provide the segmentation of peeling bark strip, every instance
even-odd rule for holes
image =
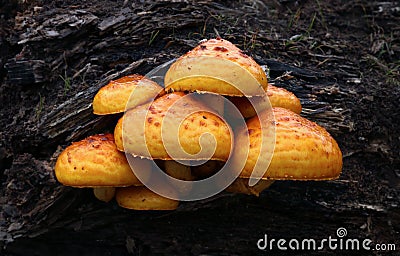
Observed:
[[[0,56],[0,101],[2,105],[0,122],[0,255],[81,255],[172,254],[247,255],[260,253],[255,244],[265,234],[272,238],[324,238],[335,233],[339,227],[346,227],[350,238],[369,238],[376,242],[398,242],[400,226],[400,164],[398,154],[400,147],[398,101],[400,93],[398,63],[400,30],[399,1],[374,2],[366,1],[339,3],[335,1],[152,1],[57,1],[4,1],[0,5]],[[56,157],[66,146],[91,134],[113,130],[118,116],[98,117],[92,114],[91,102],[98,89],[113,79],[136,72],[144,74],[153,68],[186,52],[204,38],[215,38],[218,34],[234,43],[259,63],[267,66],[271,77],[270,82],[294,92],[301,100],[303,107],[302,115],[327,128],[337,140],[344,154],[344,169],[340,180],[327,182],[276,182],[258,198],[239,195],[224,194],[199,202],[183,203],[176,211],[169,213],[128,211],[120,208],[113,202],[106,204],[96,201],[91,190],[65,188],[54,180],[53,169]],[[337,255],[336,251],[323,251],[328,255]]]
[[[95,95],[101,87],[120,76],[134,73],[135,69],[146,61],[144,58],[140,60],[132,63],[125,69],[119,72],[110,75],[101,80],[100,82],[84,91],[78,93],[70,99],[64,102],[42,117],[41,122],[38,126],[38,130],[42,131],[44,136],[50,139],[53,139],[62,135],[69,134],[66,140],[69,141],[73,141],[79,138],[79,135],[90,133],[94,126],[103,123],[108,120],[112,120],[113,118],[109,116],[93,116],[92,102]]]

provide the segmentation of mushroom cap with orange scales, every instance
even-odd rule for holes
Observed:
[[[342,169],[342,154],[337,143],[325,129],[312,121],[308,120],[289,110],[277,107],[272,109],[273,117],[265,111],[260,114],[259,119],[255,116],[247,121],[248,131],[238,131],[236,139],[238,145],[248,133],[250,144],[247,160],[243,169],[240,175],[241,178],[250,178],[258,160],[261,166],[268,166],[262,176],[257,178],[265,179],[280,180],[328,180],[338,178]],[[275,125],[275,135],[267,132],[264,138],[260,123],[260,119],[265,125]],[[273,141],[272,136],[275,136],[275,145],[261,153],[260,150],[262,143],[269,143]],[[241,151],[247,149],[247,147],[235,147],[234,154],[241,155]],[[268,158],[272,160],[269,164],[262,161],[267,161]],[[242,161],[242,159],[234,159],[234,161]],[[273,153],[269,150],[273,148]]]
[[[99,134],[88,137],[69,146],[59,155],[55,167],[55,172],[57,180],[64,185],[75,187],[107,187],[130,186],[135,185],[140,186],[142,184],[134,174],[130,166],[124,153],[117,150],[112,134]],[[151,164],[148,160],[142,159],[141,165],[144,170],[134,170],[151,173]]]
[[[302,110],[302,106],[299,99],[291,92],[283,88],[272,85],[269,85],[266,93],[271,103],[272,107],[279,107],[287,109],[297,114],[300,114]]]
[[[244,118],[249,118],[255,116],[256,112],[252,104],[253,104],[257,107],[258,111],[262,111],[270,107],[279,107],[289,109],[295,113],[300,114],[302,110],[302,106],[299,99],[291,92],[283,88],[277,87],[273,85],[269,84],[268,89],[265,96],[253,97],[249,99],[245,97],[227,97],[238,109]]]
[[[94,114],[101,115],[120,113],[126,110],[143,104],[155,98],[158,94],[163,92],[163,88],[155,82],[141,75],[133,74],[134,75],[129,75],[110,82],[99,90],[95,96],[93,102],[93,110]],[[134,92],[135,96],[131,96]]]
[[[222,95],[237,96],[251,96],[264,95],[264,90],[266,90],[268,85],[266,74],[260,66],[250,57],[245,54],[233,44],[227,40],[218,38],[208,40],[201,43],[196,47],[182,56],[175,62],[171,66],[165,75],[164,80],[165,87],[167,91],[175,91],[208,92]]]
[[[116,125],[114,132],[118,149],[136,156],[154,159],[171,160],[197,160],[210,159],[226,161],[230,155],[233,139],[233,134],[230,127],[217,115],[213,113],[211,109],[207,107],[201,102],[196,100],[191,94],[187,95],[182,92],[177,92],[164,95],[158,98],[149,105],[143,105],[126,112]]]

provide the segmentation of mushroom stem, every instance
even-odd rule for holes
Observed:
[[[220,170],[224,164],[224,162],[216,161],[214,160],[210,160],[205,163],[200,165],[194,166],[191,167],[192,173],[196,178],[197,179],[203,179],[207,178],[211,176]],[[194,162],[196,161],[191,161]]]
[[[240,193],[250,195],[260,196],[258,195],[264,190],[268,188],[274,181],[272,180],[261,180],[254,186],[249,186],[249,179],[243,178],[238,178],[227,188],[226,189],[227,192],[236,193]]]
[[[111,201],[114,198],[115,194],[115,187],[96,187],[92,189],[96,198],[102,201],[107,202]]]
[[[259,196],[259,192],[260,193],[271,186],[274,182],[274,180],[260,180],[257,184],[250,188],[254,193],[255,191],[255,195]]]
[[[186,181],[190,181],[194,180],[194,178],[191,173],[191,167],[189,166],[184,165],[178,162],[171,160],[173,161],[165,161],[164,164],[164,168],[166,173],[172,177],[181,180]],[[181,186],[175,188],[179,194],[188,194],[192,189],[192,184],[188,183]]]
[[[186,181],[190,181],[194,180],[194,178],[191,173],[191,169],[190,166],[187,166],[175,161],[171,160],[172,161],[165,161],[164,164],[164,168],[166,173],[171,176],[177,179]]]

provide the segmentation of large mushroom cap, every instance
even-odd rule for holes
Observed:
[[[119,121],[114,132],[116,139],[117,147],[132,155],[154,159],[171,160],[172,158],[169,153],[175,154],[173,159],[178,160],[194,160],[211,159],[226,161],[230,154],[232,142],[230,127],[210,109],[192,97],[181,92],[167,94],[158,98],[150,106],[144,105],[127,111]],[[213,136],[202,136],[206,134]],[[179,142],[174,144],[170,142]]]
[[[132,171],[124,153],[118,151],[114,142],[113,134],[99,134],[87,138],[79,142],[75,142],[64,150],[58,157],[55,167],[55,173],[58,181],[64,185],[76,187],[101,187],[108,186],[112,187],[121,186],[142,185]],[[141,160],[143,163],[143,172],[151,172],[151,165],[148,160]]]
[[[224,95],[237,96],[241,96],[245,95],[250,96],[263,95],[268,85],[267,78],[261,67],[250,57],[245,54],[238,48],[227,40],[218,38],[205,41],[181,57],[174,63],[170,67],[165,76],[164,83],[167,91],[186,91],[209,92]]]
[[[126,208],[136,210],[173,210],[177,208],[180,202],[178,201],[163,197],[157,194],[145,187],[128,187],[126,188],[117,188],[116,195],[116,200],[120,206]]]
[[[255,116],[256,112],[252,104],[253,104],[257,107],[258,111],[266,110],[270,105],[273,107],[279,107],[289,109],[295,113],[300,114],[302,107],[299,99],[291,92],[283,88],[280,88],[269,84],[268,89],[265,96],[256,97],[252,97],[250,102],[248,98],[244,97],[230,97],[228,98],[238,109],[244,118],[249,118]]]
[[[294,180],[324,180],[335,179],[340,175],[342,167],[342,154],[336,142],[326,130],[315,123],[304,118],[284,108],[273,108],[274,120],[264,111],[260,116],[260,120],[267,125],[275,124],[275,134],[276,141],[275,146],[270,164],[261,179]],[[260,121],[257,117],[253,117],[247,121],[250,146],[248,157],[245,166],[240,175],[243,178],[250,178],[257,160],[261,162],[268,158],[272,152],[260,152],[262,140]],[[237,140],[239,144],[243,137],[248,135],[242,131],[238,133]],[[248,147],[236,147],[236,150],[242,150]],[[274,134],[268,134],[267,142]],[[240,159],[235,159],[235,161],[240,161]]]
[[[111,82],[105,86],[101,88],[95,96],[93,102],[93,110],[94,114],[102,115],[118,113],[124,112],[127,109],[129,109],[145,103],[151,100],[164,90],[155,82],[141,75],[135,74],[120,78]],[[134,90],[136,95],[139,95],[136,97],[130,97]]]

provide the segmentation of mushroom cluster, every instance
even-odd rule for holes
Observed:
[[[102,134],[94,135],[68,146],[58,157],[54,171],[59,182],[66,186],[94,188],[94,194],[98,199],[107,202],[114,198],[121,207],[138,210],[172,210],[178,207],[180,195],[190,194],[195,182],[214,177],[230,161],[228,173],[231,169],[232,182],[221,181],[221,188],[228,192],[257,195],[277,180],[326,180],[338,178],[342,168],[342,155],[337,143],[325,129],[299,115],[302,108],[299,100],[293,93],[269,84],[265,73],[256,62],[227,40],[219,38],[204,41],[174,62],[165,74],[163,87],[142,75],[130,75],[111,82],[99,90],[93,101],[93,112],[98,115],[123,113],[116,126],[113,134]],[[169,193],[157,193],[146,185],[155,175],[159,169],[169,177],[186,182],[179,187],[159,178],[158,186]],[[226,119],[235,120],[243,119],[243,125],[234,125],[241,122],[227,122]],[[232,106],[238,111],[231,112]]]

